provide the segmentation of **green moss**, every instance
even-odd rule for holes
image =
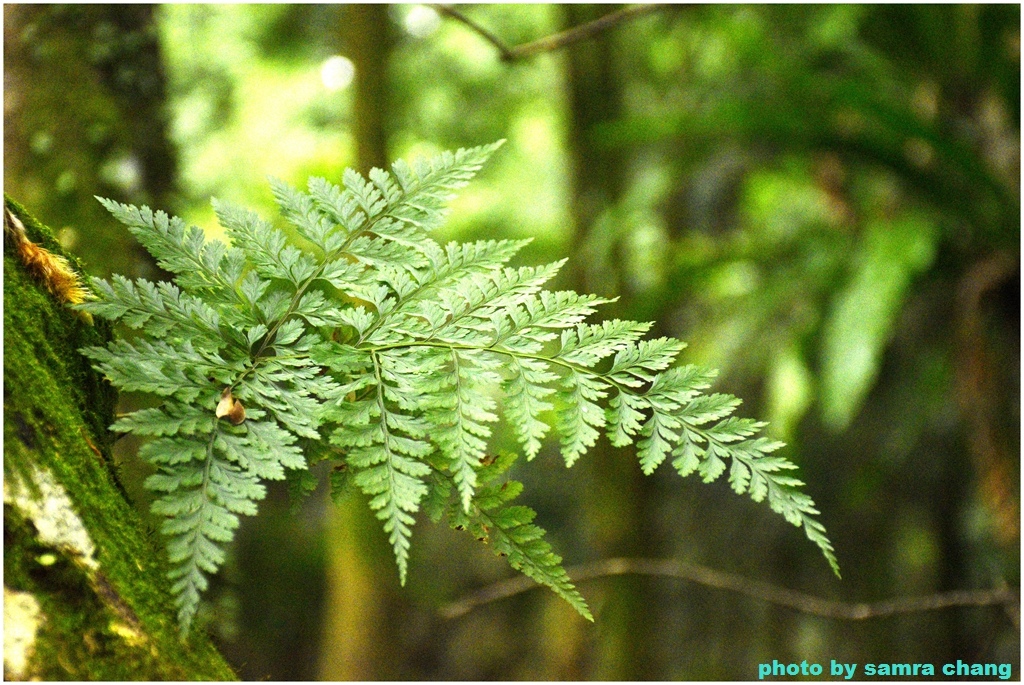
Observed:
[[[161,546],[125,497],[111,465],[109,425],[113,420],[115,393],[89,366],[76,350],[109,340],[109,328],[87,324],[80,316],[55,300],[21,264],[5,235],[4,274],[4,377],[5,381],[4,468],[8,480],[27,482],[36,468],[46,470],[64,487],[95,546],[99,571],[90,570],[66,550],[48,549],[40,543],[31,522],[14,506],[4,505],[5,583],[11,589],[33,593],[46,617],[37,639],[32,673],[44,679],[118,680],[189,679],[234,679],[234,674],[212,644],[196,630],[186,643],[180,639]],[[60,251],[50,232],[29,217],[23,209],[8,200],[8,206],[23,221],[30,239],[55,252]]]

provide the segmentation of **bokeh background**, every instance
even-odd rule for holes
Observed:
[[[468,26],[425,5],[4,5],[4,185],[98,275],[163,276],[123,228],[105,214],[93,195],[166,209],[218,235],[208,198],[223,197],[276,217],[267,175],[302,185],[310,174],[340,181],[342,171],[508,138],[477,181],[459,195],[440,239],[535,238],[518,263],[571,259],[557,285],[620,298],[604,316],[657,321],[655,332],[689,341],[685,360],[722,369],[718,388],[745,398],[743,414],[768,419],[819,507],[844,569],[840,582],[801,532],[727,486],[680,479],[669,467],[644,478],[633,455],[602,442],[568,472],[553,445],[514,472],[567,566],[615,557],[685,560],[838,601],[872,601],[963,589],[1020,588],[1020,6],[702,6],[662,8],[617,24],[586,41],[510,62]],[[534,590],[446,620],[440,611],[449,603],[514,573],[474,540],[423,520],[415,528],[409,583],[401,589],[386,537],[358,494],[334,506],[323,491],[293,508],[284,489],[273,488],[258,517],[245,521],[202,619],[244,679],[751,679],[759,662],[990,662],[1020,664],[1019,614],[1000,606],[951,608],[855,622],[818,617],[676,579],[633,575],[592,579],[580,585],[598,620],[591,625],[546,590]],[[609,5],[462,5],[459,10],[512,47],[585,23],[619,9]],[[142,510],[148,506],[131,438],[118,444],[121,475]],[[497,432],[496,447],[515,448],[506,430]]]

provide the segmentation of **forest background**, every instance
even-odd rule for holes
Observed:
[[[4,190],[57,231],[60,242],[96,275],[162,276],[144,252],[92,197],[98,195],[168,210],[216,235],[211,195],[276,215],[267,175],[301,186],[310,174],[338,181],[343,172],[508,138],[479,179],[462,192],[439,239],[533,238],[520,263],[570,259],[558,285],[620,298],[604,315],[657,322],[655,332],[687,340],[686,361],[720,368],[719,389],[745,398],[743,414],[767,419],[818,504],[844,569],[840,582],[798,530],[720,483],[708,486],[665,469],[644,478],[634,457],[603,442],[568,472],[552,446],[515,473],[566,566],[594,576],[580,584],[598,619],[590,625],[556,597],[539,590],[477,604],[475,592],[512,575],[486,548],[427,521],[418,522],[408,585],[400,589],[386,538],[358,494],[334,507],[320,491],[293,513],[285,488],[273,488],[258,517],[244,521],[229,561],[215,582],[204,621],[239,674],[246,679],[750,679],[760,662],[1009,662],[1019,678],[1019,604],[933,608],[851,620],[848,604],[1020,586],[1020,6],[683,6],[627,10],[577,41],[531,43],[622,10],[613,5],[352,5],[5,5],[4,10]],[[123,437],[116,446],[120,478],[142,511],[149,506],[135,440]],[[820,605],[770,602],[772,588],[790,588],[823,599]],[[745,577],[740,592],[711,588],[715,570]],[[498,446],[515,448],[510,433],[498,431]],[[656,568],[641,559],[684,562]]]

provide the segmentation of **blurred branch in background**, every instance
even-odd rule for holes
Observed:
[[[674,560],[612,558],[568,568],[567,572],[575,583],[599,578],[629,574],[675,578],[714,588],[727,590],[804,613],[841,620],[861,620],[954,607],[1006,605],[1009,618],[1019,628],[1019,594],[1005,586],[987,590],[965,590],[945,592],[924,596],[893,599],[870,603],[852,603],[824,599],[757,580],[691,563]],[[458,618],[483,605],[520,594],[540,586],[526,576],[517,576],[485,587],[441,608],[438,613],[445,619]]]
[[[662,4],[636,5],[613,12],[583,24],[528,43],[512,47],[508,45],[492,32],[450,5],[444,4],[427,5],[442,14],[458,21],[468,27],[494,46],[499,52],[503,62],[512,62],[546,52],[557,50],[594,36],[613,27],[637,17],[679,6]]]

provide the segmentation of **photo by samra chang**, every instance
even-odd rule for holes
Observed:
[[[1011,663],[969,663],[958,659],[955,663],[946,663],[938,667],[931,663],[865,663],[861,673],[859,663],[844,663],[833,659],[829,664],[829,675],[847,680],[860,680],[873,677],[945,677],[950,678],[973,677],[986,677],[1006,680],[1011,679],[1013,668]],[[825,672],[822,664],[809,662],[805,660],[799,663],[784,663],[774,659],[772,663],[763,663],[758,665],[758,679],[791,677],[796,676],[822,676]]]

